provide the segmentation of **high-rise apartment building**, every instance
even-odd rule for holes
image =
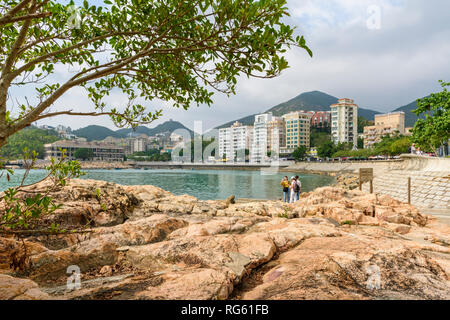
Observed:
[[[245,151],[250,149],[251,138],[253,134],[253,127],[249,126],[245,126],[238,122],[235,122],[231,127],[219,129],[219,157],[222,158],[224,157],[230,161],[234,161],[238,157],[240,161],[242,154],[245,158]]]
[[[287,153],[291,153],[298,147],[302,145],[309,149],[310,145],[310,130],[311,118],[313,115],[309,112],[292,112],[282,116],[285,122],[286,138],[286,147]]]
[[[253,163],[260,163],[265,162],[268,158],[268,123],[273,121],[273,117],[272,113],[267,113],[265,114],[256,115],[253,130],[253,134],[252,143],[250,151],[250,161]]]
[[[376,143],[380,142],[383,136],[388,135],[402,134],[406,134],[405,125],[405,112],[395,112],[393,113],[383,114],[379,115],[375,115],[375,125],[369,126],[364,127],[364,148],[370,148]]]
[[[267,122],[267,145],[268,151],[273,151],[278,150],[286,145],[286,133],[285,122],[282,117],[272,117],[272,120]]]
[[[332,138],[334,143],[345,142],[352,142],[355,148],[357,145],[357,131],[358,107],[352,99],[343,98],[345,99],[339,99],[337,104],[330,105],[331,111],[331,120],[332,124],[331,128]]]

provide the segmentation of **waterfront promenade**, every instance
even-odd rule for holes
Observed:
[[[419,208],[436,209],[440,209],[450,213],[450,159],[419,156],[406,154],[401,156],[398,160],[383,161],[343,162],[329,163],[325,162],[321,163],[311,163],[301,162],[288,167],[286,170],[298,172],[321,173],[336,175],[348,173],[357,175],[360,168],[373,168],[374,172],[373,189],[375,193],[385,194],[404,202],[408,202],[408,196],[407,192],[408,184],[408,178],[411,178],[411,203]],[[363,191],[368,192],[370,188],[368,182],[362,186]]]

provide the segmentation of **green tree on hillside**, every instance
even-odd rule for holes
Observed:
[[[93,157],[93,153],[92,149],[84,148],[79,148],[81,149],[77,149],[74,153],[74,157],[77,159],[86,160],[92,159]]]
[[[44,144],[52,143],[58,140],[58,136],[56,132],[52,130],[46,130],[35,128],[28,128],[23,130],[16,133],[8,138],[7,144],[0,148],[0,155],[7,159],[22,159],[24,156],[24,150],[26,149],[30,152],[34,152],[38,153],[37,158],[43,159],[44,155]]]
[[[311,147],[317,147],[321,145],[327,141],[331,141],[331,129],[330,127],[322,128],[318,128],[312,127],[311,130],[310,139],[310,143]]]
[[[425,113],[425,119],[418,119],[412,131],[412,141],[425,150],[436,152],[436,148],[437,148],[450,139],[450,92],[448,92],[447,88],[450,84],[443,81],[439,81],[443,90],[437,93],[431,93],[429,97],[417,100],[417,109],[412,112],[419,116]]]

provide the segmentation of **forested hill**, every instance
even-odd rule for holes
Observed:
[[[96,125],[92,125],[82,128],[73,131],[73,133],[79,137],[85,137],[88,141],[97,140],[102,140],[106,138],[106,137],[123,138],[131,136],[135,136],[141,134],[145,134],[148,136],[153,136],[159,133],[172,132],[178,129],[185,129],[189,131],[192,136],[192,131],[179,122],[170,120],[163,123],[159,125],[154,128],[149,128],[145,126],[140,126],[134,129],[121,129],[114,131],[108,128],[101,126]]]
[[[38,154],[38,158],[43,159],[44,157],[44,144],[51,143],[56,141],[60,139],[56,131],[50,130],[41,129],[34,127],[30,127],[22,130],[14,134],[7,139],[7,144],[0,148],[0,156],[6,159],[23,159],[24,149],[27,148],[29,152],[36,151]]]

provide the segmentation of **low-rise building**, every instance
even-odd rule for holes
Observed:
[[[60,148],[61,149],[65,150],[66,159],[71,160],[75,160],[75,152],[79,149],[88,149],[92,151],[93,157],[89,160],[98,161],[123,161],[124,157],[124,148],[119,147],[115,145],[98,142],[88,142],[65,140],[61,140],[53,143],[44,145],[45,153],[44,160],[50,160],[51,158],[60,159],[62,155]]]
[[[388,135],[405,134],[405,116],[404,112],[395,112],[393,113],[383,114],[379,115],[375,115],[375,124],[372,126],[368,126],[364,127],[364,148],[370,148],[375,144],[381,141],[382,137]]]

